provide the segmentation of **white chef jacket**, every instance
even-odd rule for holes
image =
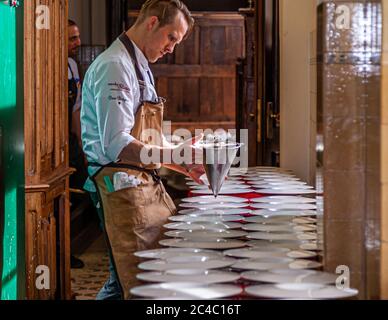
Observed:
[[[142,97],[134,65],[127,49],[120,40],[116,39],[110,47],[96,58],[88,70],[83,83],[81,117],[81,133],[84,152],[89,162],[98,163],[102,165],[117,161],[119,155],[123,149],[134,140],[130,133],[134,125],[135,114],[142,101],[157,101],[158,97],[154,85],[154,80],[147,59],[138,47],[132,42],[134,46],[139,68],[145,82],[144,92]],[[85,184],[84,188],[89,191],[96,192],[95,186],[89,178]],[[99,168],[89,166],[89,174],[93,175]]]

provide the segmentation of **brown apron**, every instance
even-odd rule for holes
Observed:
[[[167,193],[155,170],[159,165],[144,166],[140,164],[119,162],[105,166],[93,176],[93,180],[97,189],[104,214],[105,231],[111,255],[124,299],[128,299],[130,295],[130,289],[140,283],[135,277],[139,270],[136,265],[141,261],[133,255],[136,251],[156,248],[162,235],[162,226],[168,221],[168,217],[176,213],[176,208],[173,201]],[[150,130],[158,133],[161,144],[163,113],[164,103],[161,101],[157,103],[143,102],[136,113],[135,124],[131,132],[131,136],[144,143],[160,144],[154,138],[150,139],[149,134],[142,134]],[[125,172],[129,175],[134,175],[141,181],[141,185],[112,192],[109,192],[104,180],[106,176],[113,182],[113,175],[117,172]]]

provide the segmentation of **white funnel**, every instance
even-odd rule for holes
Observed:
[[[234,160],[236,156],[237,152],[241,145],[236,143],[210,143],[202,145],[203,151],[203,164],[210,187],[215,197],[217,197],[220,190]]]

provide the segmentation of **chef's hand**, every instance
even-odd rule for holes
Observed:
[[[205,172],[204,168],[202,164],[195,164],[191,165],[187,165],[187,170],[189,178],[190,177],[197,183],[201,185],[204,185],[204,181],[200,179],[205,173]]]

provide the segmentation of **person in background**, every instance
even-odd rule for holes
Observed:
[[[80,33],[77,25],[73,20],[68,20],[68,117],[69,139],[69,161],[70,167],[75,168],[76,172],[70,176],[69,185],[70,183],[70,188],[82,190],[84,184],[87,178],[87,167],[85,161],[85,157],[82,149],[80,121],[81,99],[81,81],[77,64],[76,57],[81,44]],[[83,261],[71,255],[71,268],[82,268],[84,265]],[[71,202],[73,208],[81,201],[77,196],[72,194],[71,197]]]

